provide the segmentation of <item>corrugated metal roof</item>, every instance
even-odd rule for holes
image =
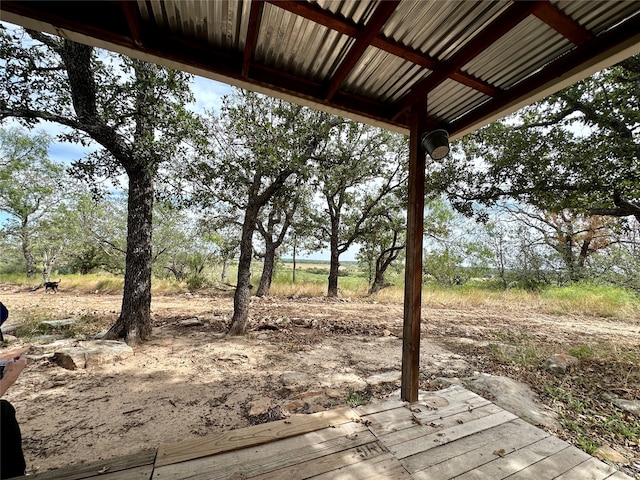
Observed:
[[[385,101],[397,101],[411,89],[412,85],[426,77],[430,72],[423,68],[374,47],[370,47],[355,67],[345,82],[345,90],[371,98],[379,98]]]
[[[139,0],[132,2],[23,2],[4,0],[0,3],[3,19],[114,50],[309,105],[396,130],[408,131],[411,106],[428,95],[430,123],[447,128],[454,137],[640,50],[640,1],[578,0],[525,1],[443,0],[315,0],[311,1],[193,0]]]
[[[532,17],[525,20],[467,64],[461,68],[470,74],[502,89],[506,89],[529,75],[548,62],[571,49],[573,45],[564,37],[536,18]]]
[[[255,61],[283,70],[287,73],[301,75],[316,81],[322,81],[330,76],[335,70],[353,42],[353,39],[272,5],[265,4],[255,52]]]
[[[489,97],[473,89],[452,80],[447,80],[429,94],[427,105],[431,114],[438,120],[449,119],[454,119],[466,112],[470,107],[474,108],[488,100]]]
[[[620,21],[620,19],[624,18],[638,12],[638,0],[632,0],[622,1],[618,0],[598,1],[565,0],[553,1],[550,2],[594,34],[598,35]],[[637,25],[640,25],[639,19]]]
[[[507,0],[495,1],[480,1],[456,1],[452,2],[440,1],[406,2],[401,4],[382,31],[384,35],[439,60],[445,60],[449,58],[464,45],[471,41],[475,34],[503,11],[511,2]]]

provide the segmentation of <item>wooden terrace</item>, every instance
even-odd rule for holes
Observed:
[[[522,420],[485,399],[459,386],[435,392],[423,393],[418,402],[410,403],[392,399],[356,408],[343,408],[307,415],[293,416],[287,419],[231,431],[207,437],[170,444],[129,456],[47,472],[27,477],[34,480],[76,480],[85,479],[116,480],[214,480],[267,479],[290,480],[313,478],[319,480],[400,479],[483,479],[632,480],[628,476],[552,435]]]

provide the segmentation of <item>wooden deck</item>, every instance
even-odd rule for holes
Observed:
[[[157,449],[98,463],[43,473],[25,478],[43,480],[77,480],[98,477],[102,480],[259,479],[291,480],[313,478],[318,480],[399,479],[483,479],[632,480],[628,476],[561,440],[531,425],[462,387],[453,387],[423,395],[419,402],[412,404],[391,400],[354,409],[342,408],[310,415],[294,416],[288,419],[227,432],[217,435],[161,446]]]

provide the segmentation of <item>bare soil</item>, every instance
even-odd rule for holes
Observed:
[[[345,299],[269,298],[252,300],[250,330],[244,337],[226,337],[234,301],[229,294],[153,295],[152,307],[154,327],[152,340],[135,348],[133,358],[87,369],[65,370],[47,358],[34,359],[5,397],[15,405],[23,435],[23,446],[30,473],[127,454],[152,447],[277,419],[290,414],[309,413],[390,394],[399,388],[399,380],[379,384],[372,376],[401,370],[403,306]],[[599,399],[607,391],[628,399],[640,400],[640,366],[632,354],[640,345],[640,321],[544,314],[529,306],[462,306],[424,307],[421,361],[421,389],[432,390],[447,384],[443,378],[463,378],[477,371],[506,375],[528,382],[550,406],[563,414],[565,406],[549,395],[547,385],[559,385],[570,392]],[[54,294],[0,285],[0,299],[11,311],[9,324],[45,311],[54,319],[80,318],[105,328],[116,319],[122,299],[119,295],[64,291]],[[607,359],[584,359],[576,370],[560,378],[540,370],[539,360],[549,353],[566,353],[585,344],[608,354]],[[637,437],[626,440],[606,433],[595,433],[594,443],[607,443],[623,451],[631,460],[626,473],[640,473],[640,445]],[[603,416],[617,415],[630,426],[640,426],[638,421],[602,401]],[[555,433],[575,443],[578,435],[568,429]],[[34,338],[16,341],[14,345],[43,343],[50,340]],[[197,317],[203,324],[183,327],[181,320]]]

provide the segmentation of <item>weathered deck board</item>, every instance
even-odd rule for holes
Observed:
[[[130,455],[78,465],[72,466],[28,476],[20,477],[16,479],[35,480],[80,480],[100,476],[100,479],[115,480],[128,478],[135,479],[150,479],[153,471],[153,466],[157,453],[156,449],[140,451]],[[135,469],[137,473],[130,473]]]
[[[391,453],[384,453],[364,460],[363,461],[336,469],[318,476],[313,476],[313,480],[370,480],[374,479],[399,480],[411,480],[411,476]],[[289,477],[276,477],[280,479],[284,479]],[[301,477],[304,478],[312,478],[310,477]]]
[[[553,455],[568,448],[568,444],[557,438],[549,436],[501,457],[497,456],[490,462],[484,464],[472,469],[468,469],[467,473],[460,476],[460,480],[483,479],[498,480],[520,472],[525,469],[548,456]],[[553,478],[557,475],[552,476],[540,475],[534,475],[526,478]]]
[[[170,444],[161,445],[158,451],[156,466],[161,466],[213,455],[223,452],[263,444],[325,428],[350,422],[357,418],[357,414],[350,408],[342,408],[313,414],[293,417],[287,420],[282,420],[226,432],[205,438]]]
[[[266,480],[284,479],[345,480],[483,480],[515,479],[558,480],[632,480],[631,478],[552,435],[531,425],[488,401],[460,387],[424,394],[419,402],[411,404],[394,399],[356,409],[344,408],[245,428],[191,441],[161,446],[156,454],[155,450],[112,460],[83,465],[23,478],[38,480],[99,480],[160,480],[218,480],[243,479]]]
[[[376,441],[374,442],[344,450],[312,460],[296,464],[289,467],[249,478],[257,480],[279,480],[283,479],[292,480],[301,480],[326,474],[331,474],[331,478],[335,478],[339,471],[345,472],[349,466],[361,470],[364,464],[368,462],[372,465],[380,466],[387,462],[393,462],[394,458],[388,454],[382,445]],[[388,468],[383,466],[384,471]]]
[[[321,430],[263,445],[220,454],[195,460],[159,467],[155,471],[153,480],[174,480],[182,478],[215,480],[228,478],[230,473],[242,474],[248,477],[255,476],[287,467],[310,460],[376,441],[375,437],[363,424],[351,422],[347,424]]]
[[[617,472],[615,468],[589,456],[587,460],[583,462],[559,476],[554,480],[570,480],[579,478],[583,480],[603,480],[608,478],[613,474]]]
[[[516,419],[517,417],[509,412],[501,411],[496,413],[485,416],[475,420],[438,431],[429,433],[421,437],[390,446],[389,448],[399,459],[424,451],[431,449],[439,445],[443,445],[468,436],[476,434],[494,426]]]
[[[427,450],[418,453],[403,459],[402,463],[409,472],[413,473],[430,468],[429,472],[430,478],[452,478],[468,471],[495,460],[501,455],[509,454],[549,436],[549,434],[539,429],[525,429],[528,425],[523,421],[518,419],[491,428],[470,436]]]
[[[554,454],[542,459],[534,464],[522,470],[509,478],[516,480],[538,478],[545,476],[549,478],[554,478],[569,471],[572,468],[587,460],[590,456],[586,453],[574,447],[568,446],[567,448]],[[550,437],[545,441],[549,442],[554,437]]]
[[[421,420],[414,421],[412,427],[401,430],[380,435],[375,427],[375,424],[370,427],[389,448],[394,451],[396,445],[407,443],[433,433],[438,433],[455,426],[459,426],[490,415],[504,412],[500,408],[492,404],[490,404],[471,411],[465,410],[456,417],[445,417],[436,421],[428,422],[424,422]],[[407,453],[403,456],[411,455],[413,453]]]
[[[470,419],[482,416],[483,412],[482,408],[487,407],[493,409],[493,413],[497,412],[499,408],[484,399],[478,400],[469,400],[460,405],[450,405],[437,410],[431,410],[421,404],[415,404],[410,407],[397,408],[395,409],[367,415],[363,418],[370,423],[370,427],[375,434],[382,437],[387,435],[396,433],[420,425],[427,426],[432,423],[437,424],[446,424],[450,425],[456,421],[451,418],[463,414]],[[464,417],[459,418],[464,421]]]

